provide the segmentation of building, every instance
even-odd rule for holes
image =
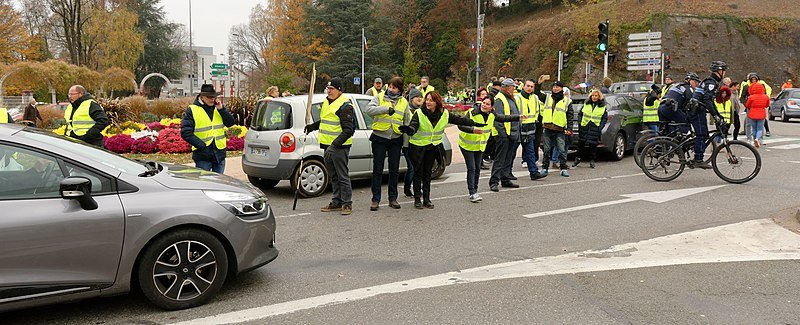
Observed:
[[[208,83],[214,83],[211,74],[211,64],[221,62],[213,52],[213,47],[193,46],[192,48],[195,55],[195,64],[192,68],[191,56],[187,56],[187,59],[184,63],[184,69],[180,79],[175,80],[171,80],[175,92],[177,96],[193,96],[189,93],[190,89],[190,82],[192,82],[194,94],[199,93],[200,85]]]

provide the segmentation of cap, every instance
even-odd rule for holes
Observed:
[[[418,89],[416,87],[412,87],[411,89],[410,87],[408,98],[410,100],[416,97],[422,97],[422,92]]]
[[[373,83],[383,83],[381,78],[379,77],[377,78],[375,78]]]
[[[507,78],[502,81],[502,86],[516,86],[516,85],[513,79]]]
[[[565,87],[565,84],[561,81],[560,80],[555,82],[554,82],[553,86]]]
[[[333,77],[335,78],[330,79],[328,83],[327,82],[327,87],[332,87],[340,91],[342,91],[343,87],[343,84],[341,78],[337,77]]]
[[[502,86],[502,83],[499,81],[492,81],[492,86]]]

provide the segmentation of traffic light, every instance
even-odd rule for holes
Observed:
[[[598,24],[598,41],[597,50],[604,53],[608,51],[609,33],[609,22],[607,19],[606,21]]]
[[[669,70],[670,68],[670,56],[666,54],[664,64],[664,68],[665,70]]]
[[[567,63],[568,65],[569,57],[569,53],[565,52],[563,52],[562,55],[562,67],[566,67]]]

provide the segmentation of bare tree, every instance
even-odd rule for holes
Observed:
[[[88,11],[97,2],[92,0],[45,0],[45,5],[50,9],[54,16],[57,28],[54,28],[54,34],[69,54],[70,62],[77,65],[86,65],[88,61],[88,55],[90,52],[91,46],[84,37],[83,29],[89,18]]]
[[[265,54],[275,34],[275,18],[271,10],[258,3],[252,10],[247,24],[242,24],[231,27],[229,39],[229,49],[228,51],[237,62],[248,66],[252,69],[263,71],[267,71],[267,63],[265,59]]]

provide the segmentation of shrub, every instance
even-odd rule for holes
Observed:
[[[109,137],[105,138],[104,144],[105,148],[113,152],[120,153],[130,153],[135,141],[130,135],[123,134],[119,134]]]
[[[237,150],[235,151],[243,150],[244,146],[244,139],[242,138],[237,137],[233,137],[228,139],[227,138],[226,149],[227,150]]]
[[[189,144],[181,138],[180,134],[180,130],[175,128],[168,128],[159,132],[157,143],[159,150],[163,153],[181,153],[190,152],[191,149]]]
[[[227,127],[226,136],[228,138],[242,138],[246,135],[247,129],[246,127],[238,125],[235,125],[228,128]]]
[[[120,123],[124,121],[128,121],[136,118],[140,115],[138,113],[134,114],[131,110],[129,105],[125,102],[119,99],[115,99],[111,100],[99,98],[95,101],[102,106],[111,123]]]
[[[137,131],[141,131],[147,127],[143,124],[131,121],[126,121],[119,123],[115,123],[108,126],[100,133],[106,136],[112,136],[118,134],[125,134],[129,135]]]
[[[147,137],[143,137],[135,140],[132,146],[132,152],[136,153],[147,154],[154,153],[159,150],[157,142],[158,141],[148,136]]]
[[[141,116],[143,120],[142,114],[149,112],[148,107],[147,99],[142,96],[132,96],[130,97],[126,97],[119,100],[120,104],[125,106],[129,111],[131,116],[137,118]]]
[[[159,121],[159,117],[155,114],[148,112],[144,112],[139,115],[141,119],[142,122],[147,123],[153,122],[157,122]]]
[[[56,105],[47,105],[45,106],[40,106],[38,109],[42,118],[43,122],[43,127],[49,129],[54,129],[59,127],[65,124],[64,111],[54,106]]]
[[[149,103],[148,111],[151,113],[163,118],[163,117],[170,118],[178,118],[182,117],[183,113],[187,107],[192,103],[192,99],[186,98],[182,98],[178,99],[160,99],[154,100]]]

